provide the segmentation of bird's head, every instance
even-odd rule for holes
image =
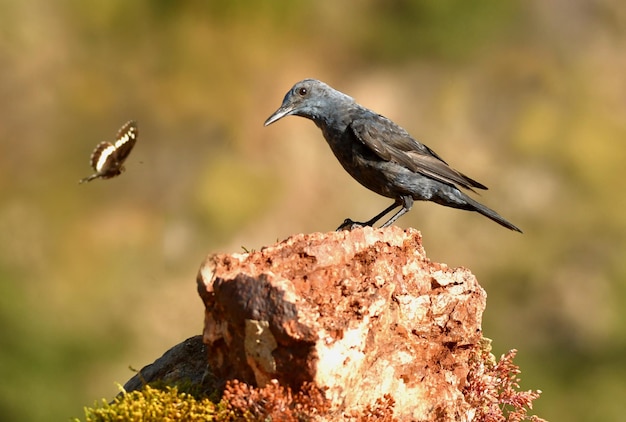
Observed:
[[[281,106],[265,121],[264,125],[267,126],[288,115],[295,115],[308,118],[314,121],[327,118],[329,114],[340,100],[353,102],[352,98],[332,88],[323,82],[313,79],[305,79],[295,84],[285,96]]]

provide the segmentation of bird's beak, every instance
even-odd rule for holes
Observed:
[[[282,106],[275,112],[265,121],[264,126],[267,126],[271,124],[284,117],[293,113],[294,109],[292,106]]]

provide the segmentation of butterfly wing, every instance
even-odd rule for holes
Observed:
[[[136,121],[130,121],[125,124],[122,127],[118,132],[114,146],[115,148],[115,157],[119,165],[123,163],[130,153],[136,143],[138,135],[138,129]]]
[[[115,158],[113,156],[115,152],[115,146],[108,142],[100,142],[96,147],[92,153],[90,159],[91,165],[96,172],[104,172],[113,166],[115,162]]]

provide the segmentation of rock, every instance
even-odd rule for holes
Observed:
[[[174,385],[175,384],[189,384],[197,387],[204,386],[204,390],[211,390],[212,386],[207,384],[207,381],[211,379],[208,372],[206,347],[202,341],[202,336],[198,335],[190,338],[171,348],[153,363],[145,366],[123,386],[124,392],[129,392],[140,389],[149,383],[157,382]]]
[[[366,227],[348,231],[295,235],[275,245],[245,254],[219,254],[209,256],[202,265],[197,280],[199,293],[206,307],[203,337],[211,370],[218,379],[236,379],[261,387],[273,380],[297,390],[305,382],[310,382],[324,390],[333,410],[345,414],[362,411],[365,407],[389,393],[395,401],[394,416],[402,420],[469,420],[470,410],[462,391],[467,379],[470,353],[481,341],[481,319],[487,296],[468,270],[430,262],[426,257],[418,230],[394,228],[376,229]]]

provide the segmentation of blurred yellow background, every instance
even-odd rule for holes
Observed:
[[[0,4],[0,297],[0,414],[5,421],[47,421],[83,417],[82,408],[101,398],[111,399],[132,373],[177,343],[202,331],[203,309],[195,287],[195,273],[207,253],[257,249],[295,233],[332,230],[347,217],[364,221],[391,203],[362,187],[343,171],[313,123],[293,116],[265,129],[263,123],[296,80],[317,77],[401,125],[458,169],[491,188],[478,199],[523,229],[526,234],[511,233],[480,215],[420,202],[397,224],[421,229],[430,259],[472,269],[489,294],[483,332],[494,341],[495,355],[517,347],[523,388],[544,390],[533,412],[551,421],[616,421],[626,411],[626,187],[626,9],[620,0],[531,1],[376,1],[258,2],[241,0],[196,2],[3,0]],[[131,118],[139,122],[139,140],[120,178],[77,185],[79,179],[90,174],[89,157],[97,142],[112,139],[120,126]]]

